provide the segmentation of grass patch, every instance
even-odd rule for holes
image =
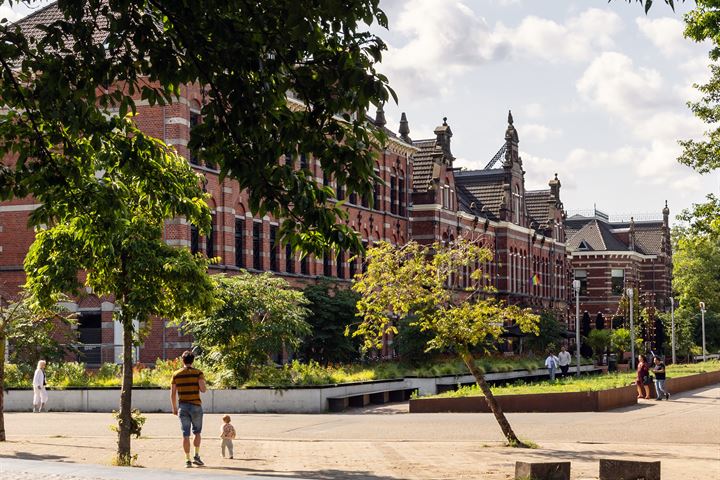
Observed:
[[[512,441],[508,441],[505,445],[511,448],[521,448],[536,449],[540,448],[539,445],[532,441],[524,439],[519,439],[520,443]]]
[[[547,380],[531,382],[518,381],[507,385],[490,387],[496,396],[507,395],[549,393],[582,392],[604,390],[626,386],[632,384],[636,377],[635,371],[603,375],[559,378],[554,383]],[[714,360],[706,362],[692,364],[672,365],[667,368],[667,373],[669,378],[686,376],[701,373],[720,370],[720,361]],[[475,385],[433,396],[431,398],[458,398],[470,396],[481,396],[483,392]]]

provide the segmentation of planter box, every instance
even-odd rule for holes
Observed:
[[[500,395],[495,397],[504,412],[568,412],[605,411],[635,405],[637,401],[637,388],[633,385],[606,390],[589,392],[571,392],[513,395]],[[410,413],[432,413],[447,412],[470,413],[486,413],[490,410],[483,396],[475,396],[459,398],[424,398],[410,400]],[[720,371],[716,371],[669,379],[666,384],[671,394],[694,389],[713,384],[720,383]]]

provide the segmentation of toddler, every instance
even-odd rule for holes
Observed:
[[[229,415],[224,415],[223,420],[224,424],[221,429],[221,433],[220,437],[222,440],[221,449],[223,458],[225,458],[226,447],[229,455],[229,459],[233,459],[233,439],[235,438],[236,434],[234,427],[230,423],[231,419]]]

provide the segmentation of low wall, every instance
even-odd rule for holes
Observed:
[[[495,397],[503,411],[510,413],[515,412],[566,412],[605,411],[630,406],[637,403],[637,391],[635,385],[606,390],[590,392],[568,392],[518,395],[499,395]],[[423,398],[410,400],[410,413],[423,413],[456,412],[461,413],[490,412],[489,408],[483,396],[455,398]],[[720,383],[720,371],[716,371],[681,377],[668,379],[667,386],[671,394]]]

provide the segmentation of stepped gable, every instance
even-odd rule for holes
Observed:
[[[551,190],[525,191],[525,201],[527,212],[531,220],[535,222],[538,226],[546,224],[550,218],[550,207],[554,201],[551,195]]]
[[[467,212],[476,215],[481,212],[483,216],[492,220],[498,220],[500,217],[500,210],[502,205],[504,192],[503,187],[505,172],[503,169],[490,169],[486,170],[472,170],[455,172],[455,181],[459,192],[466,197],[461,205],[465,203],[469,205],[474,202],[476,207],[474,210],[468,209]]]

